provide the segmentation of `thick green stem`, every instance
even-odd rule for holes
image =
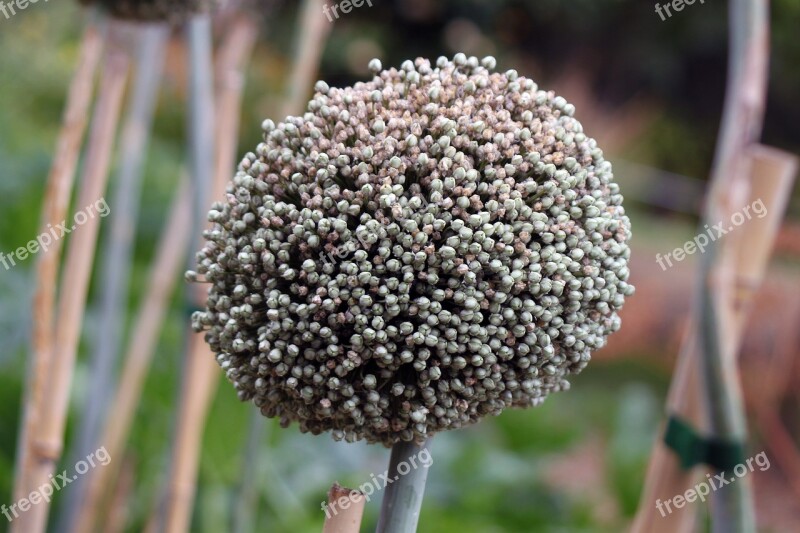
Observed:
[[[424,450],[428,450],[430,439],[420,446],[412,442],[400,442],[394,445],[392,449],[388,474],[389,483],[385,489],[380,516],[376,533],[415,533],[419,519],[420,511],[423,499],[429,465],[421,464],[418,456]]]

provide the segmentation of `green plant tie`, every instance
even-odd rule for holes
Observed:
[[[664,443],[678,455],[683,469],[689,469],[698,464],[706,464],[719,470],[725,471],[745,462],[745,446],[741,440],[731,440],[714,437],[705,437],[700,434],[687,422],[672,414],[669,419],[664,437]]]

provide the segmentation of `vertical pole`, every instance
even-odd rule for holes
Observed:
[[[411,442],[399,442],[392,447],[388,474],[390,482],[385,489],[380,516],[376,533],[416,533],[427,478],[428,468],[420,466],[412,467],[417,462],[410,459],[428,448],[430,440],[421,445]],[[399,468],[404,464],[406,468]]]

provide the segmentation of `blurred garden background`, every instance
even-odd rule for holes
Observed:
[[[317,77],[336,87],[368,78],[367,61],[378,56],[388,68],[408,59],[462,53],[497,56],[499,70],[513,68],[573,102],[588,134],[596,138],[614,165],[634,228],[632,279],[638,290],[622,311],[623,328],[572,383],[572,391],[551,396],[541,408],[509,412],[465,430],[435,436],[432,446],[433,459],[420,525],[420,532],[622,531],[635,513],[651,448],[657,436],[671,372],[695,292],[696,255],[663,272],[654,259],[694,236],[719,124],[726,73],[727,18],[725,2],[696,3],[662,22],[650,2],[606,0],[375,0],[334,21]],[[241,498],[256,497],[255,532],[320,532],[324,514],[319,508],[332,481],[355,486],[387,468],[387,449],[331,441],[330,436],[306,436],[268,421],[254,453],[245,450],[253,406],[241,403],[222,376],[205,429],[192,532],[229,531]],[[75,2],[38,2],[0,23],[0,252],[10,252],[34,238],[39,231],[43,191],[82,28],[82,10]],[[781,533],[800,529],[800,203],[795,190],[765,285],[749,324],[742,354],[742,371],[754,454],[766,450],[772,468],[752,474],[761,529]],[[127,531],[142,531],[157,501],[173,433],[186,323],[184,283],[174,295],[125,456],[111,458],[124,464],[117,504]],[[140,305],[149,269],[185,159],[186,72],[183,46],[171,43],[145,171],[129,295],[129,318]],[[33,258],[0,272],[0,503],[10,503],[23,383],[30,340]],[[247,77],[238,156],[260,142],[262,119],[279,121],[298,16],[298,2],[288,1],[264,23]],[[800,154],[800,0],[772,1],[772,62],[764,142]],[[85,360],[97,335],[100,278],[95,274],[87,308],[67,441],[78,423],[88,371]],[[380,496],[368,504],[364,530],[375,528]],[[52,522],[58,524],[66,489],[57,495]],[[255,494],[241,493],[247,475],[257,480]]]

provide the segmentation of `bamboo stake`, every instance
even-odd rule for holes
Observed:
[[[771,253],[778,235],[791,194],[792,187],[800,165],[799,157],[777,149],[758,144],[747,148],[746,155],[750,161],[751,203],[758,200],[762,201],[767,212],[765,216],[752,218],[741,229],[742,242],[737,259],[737,288],[739,292],[737,299],[746,298],[743,303],[748,304],[753,300],[752,296],[763,280]]]
[[[366,501],[365,495],[358,491],[340,486],[338,483],[334,483],[328,493],[328,503],[326,507],[326,518],[323,529],[323,533],[359,533]]]
[[[203,429],[205,420],[219,374],[214,356],[201,334],[193,334],[189,338],[188,353],[184,368],[184,376],[178,413],[177,431],[172,450],[170,476],[165,501],[163,527],[156,530],[170,533],[180,533],[189,531],[196,488],[197,470],[201,454]]]
[[[60,296],[55,334],[55,344],[60,351],[52,356],[47,375],[47,409],[43,409],[34,439],[31,460],[33,467],[26,488],[31,490],[49,483],[62,452],[64,433],[68,412],[70,391],[92,266],[100,220],[96,213],[94,217],[89,217],[72,235],[64,272],[63,290]],[[105,190],[128,69],[128,57],[121,42],[117,39],[124,37],[122,28],[114,28],[118,23],[112,23],[112,39],[107,53],[90,135],[85,167],[77,208],[83,209],[102,198]],[[44,501],[12,523],[12,530],[28,533],[44,532],[50,504]]]
[[[391,483],[385,489],[384,497],[382,501],[380,516],[376,533],[415,533],[419,518],[427,478],[428,468],[422,467],[411,468],[416,462],[415,457],[424,450],[429,448],[430,439],[420,446],[412,442],[399,442],[392,447],[390,462],[388,473]],[[398,466],[402,463],[406,463],[408,472],[404,474],[398,471]]]
[[[654,445],[645,478],[645,482],[636,515],[631,528],[631,533],[658,533],[687,532],[692,530],[695,517],[688,505],[683,507],[681,514],[674,508],[671,513],[658,510],[657,503],[667,501],[676,495],[681,494],[690,486],[694,474],[692,470],[686,470],[681,467],[679,457],[662,441],[666,426],[662,425],[658,432],[659,437]],[[697,361],[699,357],[695,328],[687,333],[678,358],[677,365],[667,400],[667,415],[677,414],[682,415],[688,408],[690,398],[696,401],[698,384],[697,377]]]
[[[211,192],[213,200],[223,199],[225,193],[225,189],[232,176],[236,163],[242,100],[245,82],[245,71],[258,35],[258,25],[260,21],[249,14],[238,14],[232,22],[225,41],[222,45],[217,60],[216,87],[216,131],[218,135],[217,155]],[[205,294],[201,295],[205,300]]]
[[[110,496],[109,510],[101,530],[105,533],[124,533],[130,507],[129,502],[133,496],[135,485],[135,462],[127,456],[122,463],[117,481]],[[77,532],[82,530],[72,529]]]
[[[121,375],[125,376],[114,406],[110,411],[109,424],[103,442],[108,442],[107,448],[121,450],[130,428],[132,418],[152,356],[155,339],[160,321],[163,314],[167,295],[171,292],[180,255],[186,246],[190,229],[187,224],[177,225],[178,221],[187,222],[191,219],[189,203],[182,202],[180,212],[173,206],[173,216],[165,243],[158,254],[159,260],[153,270],[153,276],[163,273],[158,284],[151,282],[147,300],[132,338],[142,340],[145,335],[151,342],[132,343],[126,366]],[[220,151],[215,175],[224,177],[216,180],[214,197],[221,196],[225,180],[235,157],[236,137],[242,85],[241,76],[234,72],[241,60],[249,55],[257,30],[254,23],[243,17],[238,17],[234,23],[230,38],[220,54],[221,70],[218,97],[220,104],[217,122],[222,139],[235,139],[230,143],[220,143],[217,147]],[[100,499],[112,476],[112,472],[106,469],[92,486],[89,509],[97,509]],[[81,530],[89,531],[87,524],[93,524],[97,511],[87,511],[88,516]],[[154,529],[159,519],[157,513],[150,521]],[[181,242],[180,247],[166,244],[177,240]],[[189,198],[185,191],[178,196]],[[229,162],[223,170],[224,161]],[[169,281],[169,289],[165,287]]]
[[[161,238],[149,276],[146,294],[132,329],[116,394],[109,408],[102,436],[99,440],[112,458],[123,456],[134,417],[152,360],[171,296],[181,272],[188,249],[191,226],[191,197],[187,180],[183,178],[177,190],[169,210],[170,215]],[[87,473],[87,490],[85,500],[76,517],[74,531],[92,532],[100,518],[104,496],[108,494],[121,465],[114,460],[103,468],[94,469]]]
[[[190,331],[187,335],[186,354],[184,358],[178,407],[176,414],[175,435],[172,444],[169,471],[164,497],[156,512],[154,523],[157,531],[175,533],[189,530],[195,489],[196,467],[200,454],[204,415],[211,398],[213,375],[208,369],[208,364],[193,355],[202,348],[202,341]],[[193,198],[191,250],[196,250],[200,242],[199,229],[205,227],[203,214],[207,208],[207,196],[210,192],[214,165],[214,119],[212,39],[211,16],[205,13],[192,16],[186,24],[186,40],[188,52],[189,81],[188,146]],[[189,301],[194,304],[194,298],[190,295]],[[195,264],[190,254],[190,265]]]
[[[767,214],[762,218],[754,217],[728,237],[738,251],[735,261],[735,289],[727,306],[734,309],[734,320],[727,334],[734,349],[738,352],[750,308],[764,277],[771,249],[775,242],[797,168],[797,158],[774,149],[757,145],[744,152],[751,163],[744,166],[750,169],[750,180],[749,206],[761,199]],[[632,529],[636,533],[692,531],[696,517],[696,507],[686,505],[669,513],[657,511],[656,502],[665,501],[691,488],[697,477],[697,470],[683,470],[675,454],[660,439],[656,444],[649,464],[644,490]],[[697,363],[700,357],[697,335],[694,329],[688,334],[678,359],[677,369],[667,399],[668,413],[676,414],[702,428],[708,427],[708,420],[701,408]]]
[[[65,109],[53,159],[48,177],[42,216],[41,235],[66,218],[82,142],[91,105],[95,73],[103,51],[105,36],[104,24],[98,21],[92,16],[88,22],[82,38],[77,66],[67,94]],[[43,407],[44,387],[52,353],[53,339],[53,316],[57,288],[58,268],[62,244],[60,240],[55,240],[48,251],[39,254],[36,269],[35,292],[33,302],[32,351],[23,404],[24,408],[17,450],[14,501],[18,501],[27,495],[27,478],[32,470],[32,441]]]
[[[164,53],[170,29],[166,23],[150,23],[137,27],[138,49],[136,61],[135,78],[121,136],[117,186],[113,201],[114,211],[111,215],[111,227],[106,236],[102,283],[100,324],[97,341],[90,365],[89,389],[82,410],[83,414],[71,456],[73,464],[92,451],[97,444],[106,408],[110,402],[114,377],[114,366],[120,346],[120,339],[127,306],[127,293],[131,259],[140,199],[143,168],[162,72]],[[60,530],[64,531],[72,524],[84,502],[88,481],[84,475],[76,480],[67,495]]]
[[[727,92],[705,213],[704,222],[711,225],[728,220],[736,208],[741,189],[741,172],[747,149],[757,142],[760,132],[766,95],[768,52],[768,27],[766,0],[731,0],[729,69]],[[724,250],[713,241],[701,259],[698,339],[705,398],[712,435],[728,440],[745,440],[746,432],[735,360],[736,346],[730,332],[736,329],[730,264],[736,259],[731,250]],[[716,494],[712,501],[713,526],[715,531],[753,531],[754,523],[749,479],[743,478],[732,486]],[[673,467],[672,476],[666,477],[679,484],[687,480],[674,472],[675,457],[666,465]],[[653,460],[663,459],[663,454],[656,453]],[[649,506],[649,497],[643,503]]]
[[[296,37],[294,65],[287,88],[286,98],[282,115],[285,116],[302,112],[308,99],[307,97],[312,86],[317,73],[327,38],[331,29],[331,23],[324,16],[323,8],[326,0],[304,0],[301,14],[300,29]]]
[[[220,371],[213,354],[201,335],[190,331],[178,416],[178,423],[171,461],[172,467],[165,502],[164,529],[169,532],[188,531],[195,492],[197,470],[199,463],[203,429],[209,405],[215,391]],[[217,139],[215,149],[201,154],[215,154],[213,178],[210,189],[213,198],[221,198],[235,163],[241,101],[244,84],[244,68],[255,42],[258,32],[257,23],[251,18],[243,14],[236,17],[218,58],[216,110],[214,109]],[[192,292],[192,301],[196,306],[204,305],[205,289],[199,287]],[[207,206],[198,204],[204,221]],[[196,228],[205,228],[205,224],[198,216]],[[195,156],[200,155],[200,151],[194,150]],[[204,112],[196,108],[197,113]]]

